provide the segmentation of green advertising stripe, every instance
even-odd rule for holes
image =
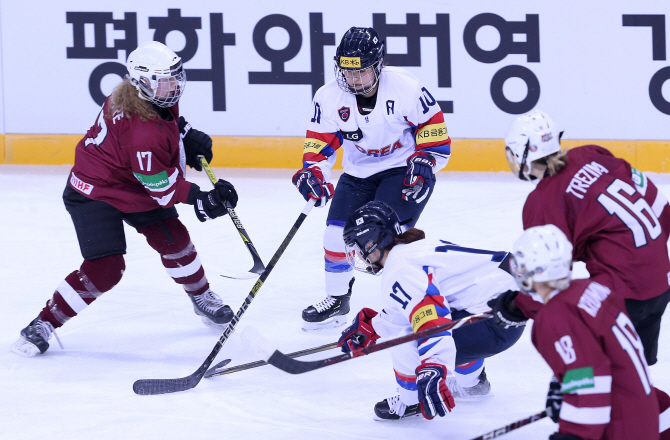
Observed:
[[[138,173],[133,172],[136,178],[146,187],[152,190],[158,190],[163,189],[169,186],[169,179],[166,171],[153,175],[145,175]]]
[[[595,387],[595,381],[592,367],[585,367],[567,371],[563,379],[563,382],[561,386],[561,393],[571,393],[579,389],[590,388]]]

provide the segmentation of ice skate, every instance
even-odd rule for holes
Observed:
[[[475,385],[471,387],[463,387],[456,381],[455,377],[451,376],[447,377],[446,383],[450,390],[454,399],[476,399],[493,397],[493,393],[491,393],[491,385],[486,376],[485,370],[484,368],[478,377],[479,382]]]
[[[375,415],[373,418],[378,421],[395,421],[403,419],[410,418],[421,415],[420,402],[414,405],[406,406],[400,399],[401,396],[398,395],[382,400],[375,405],[374,410]]]
[[[49,346],[48,340],[51,338],[52,334],[55,335],[61,348],[63,347],[51,323],[43,320],[38,316],[25,328],[21,330],[19,339],[11,346],[10,350],[16,354],[27,357],[33,357],[39,354],[43,354],[48,350]]]
[[[199,295],[188,295],[193,303],[195,313],[200,316],[202,321],[206,326],[223,330],[232,319],[234,314],[229,306],[224,304],[217,294],[208,289],[207,291]]]
[[[304,321],[303,326],[304,331],[325,329],[341,327],[347,324],[347,319],[346,315],[350,310],[350,299],[355,278],[351,278],[348,291],[345,295],[335,297],[328,295],[324,300],[309,307],[303,310],[302,317]]]

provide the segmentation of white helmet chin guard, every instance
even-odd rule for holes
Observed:
[[[506,147],[505,152],[507,161],[513,173],[523,180],[536,180],[535,176],[530,176],[530,166],[533,161],[540,159],[562,150],[560,143],[561,132],[554,121],[543,111],[537,110],[515,118],[505,138]]]
[[[571,267],[573,246],[562,231],[553,224],[528,228],[514,244],[510,266],[518,285],[522,290],[531,291],[533,282],[549,282],[550,286],[559,290],[565,289],[569,284],[571,276]]]
[[[163,108],[172,106],[178,102],[185,88],[186,78],[181,59],[177,54],[160,42],[148,41],[137,47],[128,57],[126,65],[131,83],[139,90],[139,97]]]

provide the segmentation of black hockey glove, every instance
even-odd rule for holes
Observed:
[[[559,420],[559,416],[562,404],[563,398],[563,394],[561,391],[561,385],[556,377],[552,377],[547,395],[547,399],[546,404],[547,415],[557,424]]]
[[[186,158],[186,164],[197,171],[202,171],[202,166],[198,157],[200,155],[204,156],[209,164],[213,160],[212,144],[212,140],[210,136],[203,132],[192,128],[190,124],[185,120],[183,116],[180,116],[179,121],[179,128],[184,146]]]
[[[512,327],[521,327],[527,324],[528,319],[516,305],[515,306],[514,300],[519,293],[518,291],[509,290],[492,299],[487,302],[488,306],[491,307],[493,314],[493,322],[496,326],[501,327],[506,329]]]
[[[583,440],[582,438],[574,435],[568,434],[553,433],[549,438],[549,440]]]
[[[436,160],[432,154],[425,152],[416,152],[407,159],[407,169],[403,184],[406,188],[402,190],[402,198],[406,201],[412,201],[420,203],[428,196],[436,181],[435,175],[433,169],[436,165]]]
[[[227,214],[227,210],[225,205],[226,201],[233,209],[237,204],[238,196],[232,184],[220,178],[214,189],[208,192],[200,191],[199,187],[193,183],[187,199],[187,203],[194,205],[195,213],[199,221],[204,222]]]

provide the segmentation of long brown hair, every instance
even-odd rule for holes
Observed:
[[[425,238],[425,232],[419,229],[415,228],[410,228],[401,234],[397,237],[395,237],[393,242],[388,246],[384,250],[390,251],[397,243],[407,244],[421,240]]]
[[[568,165],[568,161],[567,152],[564,150],[557,152],[536,161],[545,164],[547,167],[549,176],[553,176],[555,175]]]
[[[124,79],[124,81],[116,87],[112,93],[110,103],[107,112],[107,117],[111,119],[116,112],[123,112],[123,116],[128,119],[135,115],[145,122],[159,117],[157,113],[149,102],[138,97],[138,90],[131,84],[129,79]]]

